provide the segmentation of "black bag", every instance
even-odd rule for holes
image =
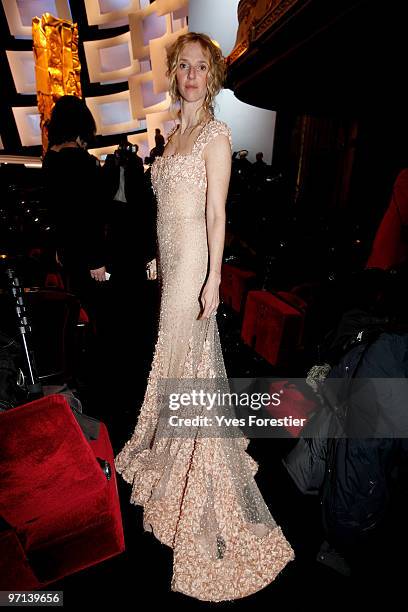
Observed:
[[[317,495],[323,483],[325,474],[328,448],[328,440],[343,435],[343,415],[333,409],[325,402],[309,418],[296,445],[282,462],[298,488],[304,494]]]
[[[347,401],[350,385],[364,354],[372,340],[372,336],[365,343],[366,337],[360,333],[355,339],[354,347],[350,350],[337,366],[331,370],[328,380],[319,385],[319,393],[323,401],[319,408],[309,419],[297,444],[283,461],[285,467],[299,489],[304,494],[318,495],[324,481],[327,467],[329,446],[332,440],[340,439],[345,436],[345,424],[347,413]]]

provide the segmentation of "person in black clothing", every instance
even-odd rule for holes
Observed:
[[[163,155],[165,146],[165,140],[159,128],[155,128],[155,147],[151,149],[149,155],[149,159],[152,161],[149,163],[153,163],[153,162],[156,157],[160,157]]]
[[[112,285],[118,286],[131,280],[133,287],[143,290],[146,278],[146,264],[155,257],[154,216],[154,203],[151,196],[148,182],[144,174],[143,160],[136,154],[137,145],[131,145],[128,141],[124,134],[114,155],[108,155],[102,170],[105,189],[109,199],[108,214],[109,242],[112,265]]]
[[[135,368],[147,375],[154,346],[157,300],[157,283],[150,282],[156,278],[150,274],[148,263],[156,259],[156,234],[155,223],[156,205],[150,182],[150,170],[145,176],[142,160],[135,153],[136,145],[131,145],[124,134],[120,140],[119,146],[113,155],[108,155],[102,170],[104,190],[108,197],[108,244],[112,274],[110,279],[111,293],[110,315],[112,319],[110,341],[111,352],[115,355],[115,363],[110,366],[118,370],[120,376],[134,375]],[[132,346],[133,360],[129,363],[125,357],[129,350]],[[137,299],[137,317],[134,307],[129,307],[133,299]]]
[[[82,100],[74,96],[63,96],[56,103],[48,127],[49,146],[42,167],[46,201],[56,228],[56,259],[62,266],[62,270],[67,290],[77,295],[88,312],[92,316],[95,304],[95,293],[97,285],[106,281],[106,259],[104,201],[99,161],[87,152],[87,147],[95,136],[96,126],[91,113]]]
[[[137,155],[138,149],[138,145],[132,145],[127,139],[127,135],[122,135],[117,149],[114,154],[107,155],[103,168],[104,181],[108,196],[114,203],[118,202],[122,204],[135,204],[140,197],[140,193],[143,186],[143,179],[144,171],[142,158]]]
[[[371,576],[377,570],[382,578],[396,556],[395,543],[405,549],[408,536],[405,526],[408,459],[408,302],[406,298],[406,270],[387,272],[372,269],[363,271],[348,279],[349,295],[344,298],[344,311],[340,321],[320,346],[323,362],[308,373],[307,381],[319,395],[322,405],[311,418],[297,444],[284,460],[284,465],[302,493],[319,494],[324,540],[317,555],[319,562],[346,576],[355,573]]]
[[[238,152],[239,157],[236,161],[236,167],[238,172],[242,177],[243,179],[248,180],[252,172],[253,164],[247,159],[248,151],[246,150],[242,150]]]
[[[163,154],[165,146],[165,140],[159,128],[155,128],[155,142],[156,156],[160,156]]]
[[[259,151],[256,155],[256,161],[252,167],[252,180],[255,186],[256,187],[261,185],[267,176],[269,167],[263,160],[263,153]]]

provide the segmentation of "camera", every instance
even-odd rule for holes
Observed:
[[[115,152],[115,158],[118,164],[126,164],[131,154],[131,150],[127,147],[125,148],[118,148]]]

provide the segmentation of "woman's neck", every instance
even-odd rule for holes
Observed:
[[[208,113],[204,114],[205,113],[200,112],[202,105],[201,101],[198,103],[193,103],[187,104],[183,101],[181,108],[181,116],[180,133],[183,134],[187,131],[192,131],[196,127],[201,124],[206,122],[210,117]]]
[[[79,147],[76,141],[67,141],[60,144],[54,145],[51,148],[51,150],[58,152],[62,149],[65,148],[79,148]]]

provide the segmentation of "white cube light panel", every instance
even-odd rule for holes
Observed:
[[[186,16],[183,14],[188,11],[184,5],[181,10],[183,16],[175,17],[176,13],[159,14],[154,10],[157,4],[157,0],[150,6],[150,11],[140,11],[137,13],[129,15],[129,26],[133,51],[133,58],[141,60],[149,56],[151,44],[155,41],[163,39],[176,33],[176,36],[188,31]],[[177,14],[181,13],[178,10]]]
[[[91,26],[96,25],[100,27],[116,27],[120,25],[126,25],[128,22],[128,14],[142,9],[140,0],[84,0],[88,23]]]
[[[6,53],[16,89],[17,93],[28,95],[36,95],[35,65],[33,51],[6,51]]]
[[[130,4],[130,0],[96,0],[99,4],[99,9],[101,14],[111,13],[115,11],[127,10]]]
[[[154,8],[158,15],[161,15],[174,12],[178,12],[182,10],[188,11],[189,0],[156,0],[153,4]]]
[[[152,70],[154,91],[159,92],[168,91],[168,79],[166,75],[167,67],[167,50],[175,41],[180,35],[188,32],[188,28],[186,27],[177,32],[168,34],[158,39],[152,40],[150,44],[150,53]]]
[[[95,25],[106,28],[115,27],[119,22],[129,24],[129,32],[113,37],[83,42],[87,69],[91,83],[104,84],[129,81],[129,90],[107,96],[101,95],[85,98],[96,122],[98,134],[107,135],[140,131],[146,127],[153,130],[150,134],[134,134],[138,139],[140,135],[145,140],[136,142],[141,146],[145,157],[154,146],[154,128],[160,126],[164,135],[168,130],[170,100],[166,75],[166,50],[179,36],[187,31],[188,0],[156,0],[152,3],[148,0],[84,0],[89,25]],[[59,18],[72,19],[68,0],[2,0],[11,33],[17,37],[32,38],[31,23],[33,17],[49,12]],[[35,95],[36,91],[33,51],[7,51],[7,56],[17,93],[24,95]],[[21,141],[23,146],[41,145],[38,110],[34,107],[16,107],[13,111]]]
[[[32,18],[37,16],[39,17],[46,12],[50,13],[54,16],[63,19],[72,19],[68,0],[2,0],[2,2],[11,35],[19,39],[32,39]]]
[[[142,73],[129,79],[129,90],[132,109],[132,113],[135,118],[144,118],[147,114],[166,110],[169,106],[170,102],[170,98],[167,92],[155,93],[152,78],[152,72],[148,72],[146,73]]]
[[[143,59],[149,57],[149,45],[153,39],[162,37],[171,32],[171,20],[169,15],[158,16],[154,11],[140,11],[137,13],[129,15],[129,25],[134,59]]]
[[[84,41],[84,46],[89,76],[91,82],[99,82],[126,81],[128,77],[140,71],[139,62],[133,58],[130,37],[130,32],[114,37],[100,40],[88,41]]]
[[[115,27],[129,23],[128,19],[130,14],[142,11],[146,14],[156,11],[158,15],[164,15],[171,12],[181,10],[188,6],[188,0],[156,0],[151,5],[149,0],[84,0],[89,25],[96,25],[99,27]]]
[[[129,91],[125,91],[118,93],[104,96],[90,97],[86,97],[86,103],[93,115],[97,126],[97,134],[108,135],[136,131],[144,127],[142,122],[132,117]]]
[[[42,144],[40,125],[40,117],[37,106],[31,107],[12,107],[12,110],[19,134],[22,146],[36,146]]]

